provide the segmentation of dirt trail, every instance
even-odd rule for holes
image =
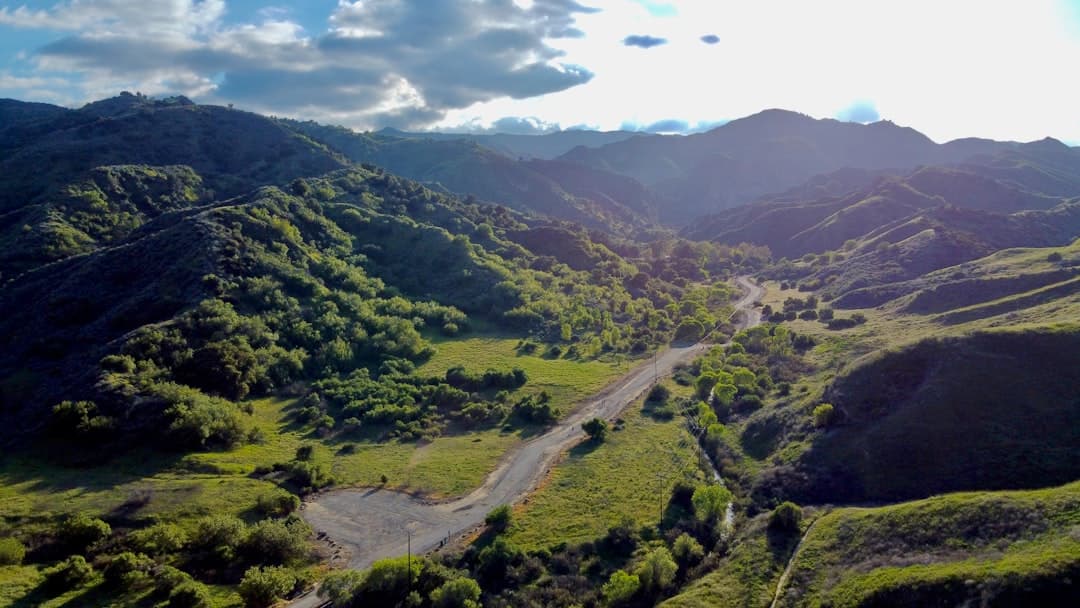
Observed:
[[[515,503],[536,488],[560,453],[585,437],[580,424],[594,417],[612,419],[652,385],[655,377],[669,375],[676,364],[689,361],[712,345],[699,343],[690,346],[670,348],[642,364],[606,388],[548,431],[518,446],[504,457],[499,467],[488,475],[482,486],[465,496],[447,502],[431,502],[400,492],[375,488],[334,490],[320,494],[305,504],[301,514],[312,527],[349,552],[351,568],[364,569],[379,559],[405,554],[409,545],[407,532],[411,532],[411,552],[422,554],[438,547],[448,538],[453,538],[480,525],[489,511],[498,505]],[[760,311],[753,307],[765,290],[742,276],[736,280],[747,293],[736,304],[734,316],[743,316],[736,322],[739,327],[755,326],[760,322]],[[304,608],[321,604],[311,594],[292,604],[292,608]]]

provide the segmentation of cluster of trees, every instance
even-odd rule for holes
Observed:
[[[117,529],[101,519],[78,513],[66,517],[27,539],[28,546],[14,537],[0,542],[0,565],[13,565],[27,560],[45,565],[41,592],[47,596],[57,595],[87,583],[100,571],[102,576],[102,589],[132,596],[144,596],[173,608],[210,608],[211,602],[206,583],[238,585],[249,606],[262,608],[311,583],[306,569],[312,560],[309,544],[310,528],[298,517],[292,514],[264,519],[248,524],[235,516],[209,515],[184,525],[160,522],[133,529]],[[271,577],[277,582],[269,592],[264,582]],[[270,499],[278,508],[282,502]]]
[[[345,570],[331,574],[320,588],[320,594],[330,600],[336,608],[360,606],[474,607],[545,606],[560,608],[583,605],[636,607],[653,605],[678,591],[679,587],[713,567],[727,549],[722,522],[732,495],[720,485],[710,484],[695,486],[679,483],[668,501],[662,526],[639,528],[629,519],[611,528],[603,537],[577,545],[560,544],[550,548],[526,552],[512,542],[507,533],[513,529],[512,512],[506,505],[495,509],[487,515],[487,530],[482,538],[460,554],[445,554],[436,559],[421,557],[384,559],[365,572]]]

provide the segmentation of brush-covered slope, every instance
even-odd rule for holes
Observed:
[[[388,137],[399,138],[442,140],[464,140],[474,142],[511,158],[551,160],[579,146],[596,147],[625,140],[638,134],[628,131],[616,131],[604,132],[574,129],[542,134],[492,133],[488,134],[424,132],[408,132],[386,127],[375,134]]]
[[[694,217],[751,201],[764,194],[786,190],[816,175],[844,168],[871,169],[904,169],[920,165],[962,160],[976,151],[990,152],[1009,145],[989,142],[960,146],[940,146],[916,131],[884,121],[868,125],[813,119],[805,115],[779,110],[770,110],[734,121],[706,133],[688,136],[641,136],[593,149],[578,148],[564,155],[563,159],[632,176],[671,199],[661,217],[683,224]]]
[[[519,335],[565,343],[575,357],[592,357],[604,352],[639,352],[670,338],[684,318],[715,325],[716,319],[701,317],[704,302],[670,306],[675,300],[696,300],[686,289],[638,272],[634,266],[570,225],[559,230],[590,254],[576,270],[559,261],[575,262],[569,251],[548,251],[526,237],[547,224],[498,207],[467,204],[379,170],[356,169],[291,183],[286,190],[268,186],[226,201],[164,212],[115,242],[25,272],[8,282],[0,295],[0,333],[9,338],[0,358],[3,434],[8,437],[46,422],[53,405],[62,400],[93,400],[97,414],[75,424],[82,433],[106,427],[126,439],[139,429],[154,429],[138,436],[153,440],[174,427],[186,428],[176,417],[189,414],[204,422],[193,444],[224,440],[215,421],[231,419],[235,401],[305,383],[344,377],[384,396],[368,394],[363,407],[335,409],[326,415],[359,420],[409,436],[435,431],[469,400],[428,395],[428,380],[410,374],[433,351],[421,328],[453,334],[468,328],[471,319],[481,319]],[[475,405],[468,420],[497,420],[506,406]]]
[[[49,194],[40,198],[41,202],[30,204],[0,216],[0,277],[7,279],[23,271],[74,255],[93,251],[101,245],[121,240],[144,223],[166,212],[207,203],[208,197],[202,178],[187,166],[152,167],[141,165],[122,165],[96,168],[86,173],[85,177],[67,185],[53,188]]]
[[[235,195],[263,184],[283,184],[297,177],[314,176],[347,166],[348,161],[319,144],[263,116],[222,107],[196,105],[181,98],[158,101],[127,94],[93,103],[81,109],[42,113],[4,132],[4,153],[0,159],[0,172],[5,187],[0,192],[0,213],[34,203],[58,185],[69,184],[91,169],[102,166],[132,164],[160,166],[188,165],[201,176],[206,187],[220,198]]]
[[[866,308],[880,306],[890,302],[889,307],[904,312],[918,314],[937,314],[1005,299],[1026,296],[1031,291],[1069,281],[1080,273],[1080,239],[1067,246],[1052,248],[1021,248],[1001,250],[986,257],[928,273],[915,279],[848,291],[830,304],[836,308]]]
[[[500,204],[519,210],[580,223],[589,227],[624,232],[645,228],[654,220],[659,205],[656,195],[631,178],[570,163],[538,160],[518,161],[468,139],[393,137],[377,134],[360,134],[341,127],[330,127],[308,122],[285,121],[285,125],[331,146],[355,162],[376,164],[400,175],[426,183],[435,188]]]
[[[1036,487],[1069,482],[1080,477],[1080,369],[1076,364],[1080,348],[1080,327],[1069,325],[1059,327],[1003,330],[920,341],[902,348],[876,353],[854,362],[832,382],[821,399],[835,405],[837,416],[832,428],[815,436],[810,447],[792,463],[773,467],[758,479],[754,492],[764,503],[781,496],[804,502],[831,503],[912,499],[950,491]],[[761,419],[758,428],[780,425],[780,419]]]
[[[818,606],[852,607],[863,606],[1069,606],[1080,600],[1080,541],[1075,532],[1080,519],[1080,482],[1038,491],[955,494],[879,508],[841,508],[820,517],[805,537],[777,606],[786,607]]]

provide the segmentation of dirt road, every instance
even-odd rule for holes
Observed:
[[[445,502],[432,503],[395,491],[375,489],[343,489],[320,494],[305,505],[301,515],[314,528],[351,553],[350,568],[365,569],[378,559],[406,554],[411,532],[411,549],[414,554],[421,554],[437,547],[448,537],[454,537],[481,524],[489,511],[498,505],[515,503],[536,487],[560,453],[585,437],[580,424],[594,417],[612,419],[651,386],[655,375],[669,375],[676,364],[689,361],[712,345],[699,343],[691,346],[671,348],[643,363],[587,402],[547,432],[522,444],[506,455],[498,468],[488,475],[483,485],[464,497]],[[734,316],[739,327],[755,326],[760,322],[760,311],[752,306],[765,291],[745,277],[738,277],[737,282],[747,293],[737,302]],[[293,608],[319,605],[314,599],[304,598],[292,604]]]

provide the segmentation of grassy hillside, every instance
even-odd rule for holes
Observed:
[[[994,492],[950,495],[880,508],[841,508],[820,517],[808,533],[797,556],[779,606],[963,605],[971,602],[989,606],[1034,605],[1065,606],[1080,598],[1075,577],[1080,573],[1080,540],[1075,536],[1080,519],[1080,484],[1075,483],[1061,487],[1027,492]]]

